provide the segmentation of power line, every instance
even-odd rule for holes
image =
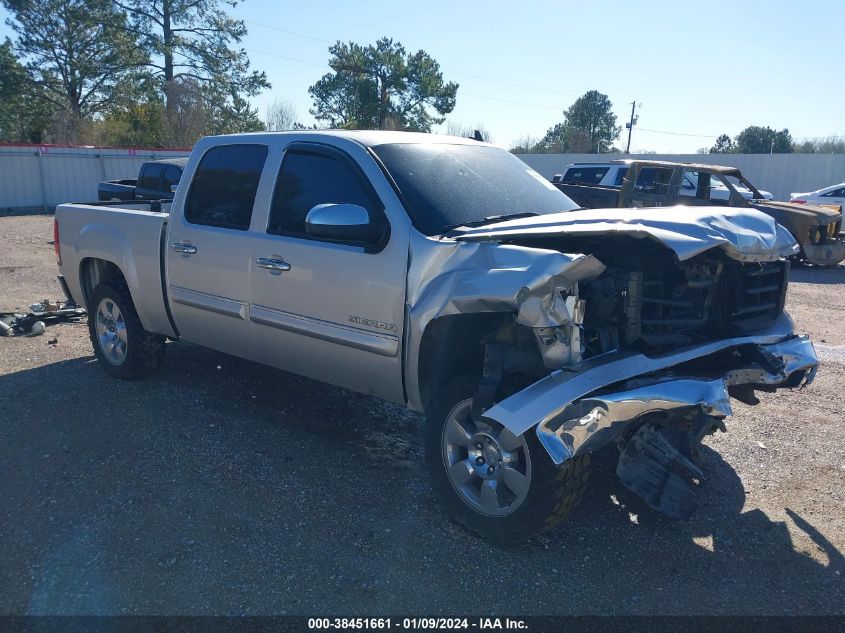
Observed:
[[[243,49],[249,52],[266,55],[277,58],[309,65],[322,68],[328,68],[328,63],[319,63],[288,56],[282,55],[275,53],[248,48]]]
[[[298,37],[331,45],[335,44],[336,42],[304,34],[267,24],[247,20],[243,20],[243,22],[253,25],[284,33]]]
[[[560,107],[499,98],[487,96],[461,91],[461,96],[479,99],[485,101],[489,101],[534,108],[559,111]],[[256,49],[246,48],[244,50],[285,60],[321,68],[329,68],[328,63],[320,63],[293,57]],[[638,127],[639,131],[678,136],[708,138],[715,138],[719,135],[694,134],[660,130]]]
[[[443,68],[444,72],[510,87],[560,96],[571,97],[576,96],[575,94],[510,82],[472,73],[468,73],[449,68]],[[561,106],[552,106],[480,95],[461,91],[462,96],[483,100],[548,110],[560,110]],[[248,20],[242,20],[246,23],[305,39],[331,45],[337,42],[267,24]],[[289,56],[255,49],[245,49],[247,51],[317,67],[324,68],[329,67],[328,63],[319,63]],[[638,126],[639,131],[675,136],[703,138],[716,138],[720,135],[706,134],[698,134],[642,128]],[[821,137],[801,137],[814,140]]]
[[[488,101],[493,101],[522,106],[529,107],[559,111],[560,110],[560,106],[553,106],[541,105],[524,102],[479,95],[463,91],[459,94],[463,97],[470,97]]]
[[[480,95],[461,91],[461,96],[465,96],[489,101],[493,101],[528,107],[553,110],[560,110],[559,106],[538,105],[538,104],[524,102]],[[256,49],[248,48],[244,48],[246,51],[304,64],[322,68],[329,68],[328,63],[319,63],[293,57]]]
[[[540,88],[506,81],[471,73],[461,71],[449,68],[443,68],[444,72],[516,88],[567,97],[580,96],[572,92],[565,92],[544,88]],[[268,29],[317,42],[332,45],[336,42],[267,24],[256,22],[249,20],[242,20],[246,23]]]
[[[643,131],[661,134],[671,135],[678,136],[695,137],[706,138],[716,138],[720,135],[704,134],[699,134],[685,133],[670,131],[665,131],[646,128],[638,127],[636,128],[640,131]]]
[[[462,72],[452,69],[444,68],[443,71],[456,75],[464,76],[480,80],[525,90],[530,90],[560,96],[564,96],[568,97],[579,96],[574,93],[569,93],[523,85],[495,79],[474,74]],[[560,109],[560,107],[556,105],[556,109]]]

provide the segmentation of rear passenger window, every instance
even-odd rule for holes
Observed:
[[[162,165],[158,164],[148,164],[143,167],[137,186],[139,188],[160,191],[161,189]]]
[[[327,203],[345,203],[359,205],[369,210],[371,220],[376,221],[382,215],[375,195],[359,173],[348,161],[325,154],[290,149],[285,155],[277,180],[273,197],[268,228],[268,233],[285,235],[306,236],[305,220],[308,213],[314,206]]]
[[[820,197],[845,197],[845,188],[837,189],[821,195]]]
[[[164,177],[164,186],[163,191],[170,194],[172,185],[177,185],[181,177],[182,170],[175,166],[171,165],[166,167]]]
[[[605,167],[570,167],[565,174],[563,178],[564,182],[587,184],[599,184],[607,172],[609,168]]]
[[[640,170],[634,187],[634,191],[642,193],[657,194],[663,195],[668,192],[668,188],[672,173],[672,169],[649,167],[645,167]]]
[[[624,178],[628,171],[627,167],[623,168],[620,168],[615,176],[614,185],[619,186],[623,185]]]
[[[185,218],[190,223],[242,230],[247,230],[249,226],[258,185],[268,151],[265,145],[242,144],[213,147],[204,154],[193,177],[185,211]]]

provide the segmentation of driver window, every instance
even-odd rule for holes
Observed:
[[[680,183],[679,195],[684,196],[695,196],[697,185],[698,173],[691,170],[685,169]]]
[[[362,206],[368,210],[372,221],[381,218],[380,206],[374,193],[356,169],[346,161],[326,154],[291,149],[285,155],[277,179],[273,196],[267,233],[306,237],[305,220],[308,213],[314,206],[326,203],[347,203]]]
[[[669,184],[672,174],[672,170],[667,168],[647,167],[643,167],[640,171],[634,186],[634,191],[639,193],[664,195],[668,192]]]
[[[684,169],[681,180],[679,190],[679,195],[692,198],[695,197],[706,201],[710,200],[711,189],[716,183],[710,181],[711,176],[699,172],[691,169]]]

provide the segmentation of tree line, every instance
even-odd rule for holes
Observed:
[[[290,101],[276,98],[261,117],[248,99],[271,87],[264,72],[252,69],[246,51],[239,46],[247,31],[243,21],[232,18],[222,6],[236,6],[238,0],[0,0],[11,16],[7,21],[16,37],[0,43],[0,141],[130,146],[192,146],[202,135],[264,130],[305,129]],[[312,100],[313,128],[381,129],[429,132],[455,109],[459,85],[444,78],[438,62],[423,50],[409,52],[401,43],[385,37],[370,45],[339,41],[329,47],[329,70],[307,90]],[[512,146],[514,153],[614,153],[621,130],[609,96],[591,89],[562,112],[562,120],[550,127],[542,138],[524,137]],[[723,133],[712,147],[699,152],[722,153],[845,152],[845,142],[835,139],[818,142],[795,143],[788,131],[750,125],[733,139]],[[471,128],[449,120],[447,133],[491,140],[482,123]]]
[[[798,142],[793,139],[788,129],[778,131],[766,126],[749,126],[744,129],[733,139],[727,134],[720,135],[712,147],[699,149],[699,153],[724,154],[735,153],[748,154],[771,153],[817,153],[824,154],[845,153],[845,139],[834,136],[820,139],[806,140]]]
[[[243,22],[228,16],[219,0],[0,0],[12,17],[7,21],[17,38],[0,43],[0,141],[112,145],[190,146],[202,135],[261,130],[304,129],[291,102],[277,98],[268,107],[263,120],[248,99],[271,87],[264,72],[252,70],[246,52],[238,46],[247,32]],[[429,131],[455,108],[458,84],[444,80],[438,62],[423,50],[412,52],[391,38],[380,38],[373,46],[338,42],[329,48],[331,70],[309,87],[316,127]]]
[[[621,151],[612,144],[618,139],[622,128],[617,123],[617,118],[613,111],[612,102],[608,96],[596,90],[590,90],[579,98],[567,109],[563,111],[563,120],[549,128],[544,136],[539,139],[527,136],[516,142],[510,150],[515,153],[617,153]]]
[[[17,38],[0,43],[0,125],[2,140],[109,144],[190,145],[201,135],[263,128],[263,124],[247,100],[269,86],[265,73],[251,69],[246,52],[237,46],[247,32],[242,21],[231,18],[216,0],[0,0],[11,16],[7,22]]]

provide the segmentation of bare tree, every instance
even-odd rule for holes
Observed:
[[[543,153],[538,150],[538,145],[542,142],[540,138],[529,135],[526,135],[514,141],[510,149],[511,153],[517,154],[536,153]]]
[[[830,136],[826,138],[818,138],[806,139],[801,142],[797,142],[793,143],[793,151],[797,153],[839,154],[845,153],[845,138],[836,136]]]
[[[45,131],[45,141],[53,143],[71,144],[75,145],[87,142],[88,137],[91,129],[91,121],[88,119],[67,109],[57,109],[54,114]]]
[[[146,69],[157,77],[162,85],[168,118],[179,118],[179,101],[189,81],[192,85],[192,91],[201,90],[207,121],[221,127],[229,120],[242,118],[248,124],[244,131],[255,128],[256,116],[243,117],[245,100],[270,87],[264,72],[250,70],[250,63],[246,51],[237,47],[247,33],[244,22],[228,16],[227,7],[233,8],[238,4],[237,0],[110,0],[113,4],[128,14],[129,24],[126,28],[136,39],[141,50],[150,54]]]
[[[471,138],[475,138],[475,132],[479,132],[483,141],[486,142],[491,142],[492,138],[489,132],[484,125],[479,123],[474,126],[468,125],[451,120],[447,121],[447,135]]]
[[[272,103],[266,108],[265,123],[268,131],[281,131],[294,129],[297,123],[298,113],[294,105],[287,99],[276,97]]]
[[[190,78],[185,78],[172,82],[170,89],[171,109],[166,118],[167,140],[172,145],[190,147],[203,135],[208,125],[208,114],[203,94],[203,86],[197,81]]]

